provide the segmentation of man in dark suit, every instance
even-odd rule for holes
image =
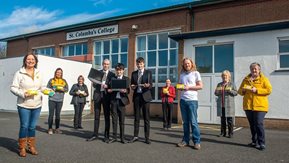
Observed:
[[[129,78],[123,75],[124,71],[124,66],[122,63],[118,63],[115,67],[116,75],[115,79],[114,77],[110,80],[126,80],[126,87],[118,89],[119,90],[114,90],[111,83],[113,82],[110,82],[108,92],[111,93],[111,113],[112,119],[113,135],[112,139],[108,142],[111,143],[116,142],[117,140],[117,122],[119,117],[120,135],[121,143],[126,144],[126,141],[124,135],[124,131],[125,111],[125,106],[129,104],[129,100],[128,95],[130,91],[129,84]]]
[[[115,77],[115,74],[113,72],[109,71],[110,62],[108,59],[104,59],[102,63],[103,69],[101,70],[104,74],[102,80],[102,84],[93,84],[94,90],[94,94],[93,98],[94,102],[94,130],[93,134],[91,138],[87,139],[87,141],[92,141],[98,139],[98,134],[100,118],[101,109],[101,105],[102,105],[104,114],[105,122],[104,142],[109,142],[110,119],[110,95],[107,91],[108,85],[109,82],[112,77]]]
[[[149,121],[150,115],[150,102],[152,99],[151,89],[152,87],[152,72],[148,70],[145,70],[144,66],[145,66],[144,62],[145,64],[144,58],[141,57],[137,58],[136,63],[138,70],[132,72],[131,79],[131,87],[134,91],[133,97],[134,109],[134,114],[135,118],[134,123],[134,136],[130,143],[132,143],[136,141],[138,141],[139,128],[140,118],[140,112],[142,109],[142,113],[144,121],[145,142],[145,143],[150,144],[151,144],[151,142],[149,138],[150,128],[150,119]]]

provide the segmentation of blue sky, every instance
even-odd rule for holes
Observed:
[[[3,38],[42,30],[84,22],[94,20],[137,12],[159,8],[174,5],[194,1],[192,0],[1,0],[0,5],[0,38]]]

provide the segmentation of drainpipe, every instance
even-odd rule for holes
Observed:
[[[194,31],[194,22],[195,18],[194,20],[194,14],[192,4],[189,4],[188,9],[189,7],[191,19],[191,27],[190,31]]]

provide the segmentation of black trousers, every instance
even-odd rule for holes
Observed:
[[[86,103],[79,103],[76,105],[74,105],[74,127],[82,127],[82,114],[85,104]]]
[[[49,109],[48,124],[49,129],[52,129],[53,122],[54,116],[55,113],[55,128],[58,129],[60,125],[60,114],[63,104],[63,102],[58,102],[49,100]]]
[[[249,122],[251,133],[251,138],[253,143],[258,143],[260,145],[265,145],[265,132],[264,128],[263,123],[266,113],[267,112],[258,111],[254,111],[246,110],[245,112],[248,120]],[[256,140],[256,136],[257,134],[257,138]]]
[[[228,126],[228,133],[229,135],[233,135],[233,117],[226,117],[225,114],[225,108],[222,108],[221,124],[221,135],[222,133],[225,137],[226,135],[226,126]]]
[[[102,97],[104,98],[101,98],[100,102],[96,103],[95,101],[94,106],[94,136],[97,136],[98,138],[98,133],[100,120],[101,106],[102,105],[103,110],[104,114],[105,124],[105,129],[104,136],[105,138],[109,138],[110,124],[110,98],[106,96]]]
[[[148,139],[149,139],[150,131],[150,103],[144,101],[144,100],[141,94],[137,94],[134,99],[134,118],[135,116],[134,123],[134,136],[137,137],[138,137],[139,132],[140,116],[140,112],[142,109],[142,113],[144,121],[144,128],[145,138]]]
[[[163,119],[163,128],[171,128],[172,119],[173,107],[173,103],[164,102],[162,103]]]
[[[112,124],[113,132],[113,138],[116,139],[117,137],[117,122],[119,119],[120,135],[120,139],[123,140],[124,140],[124,130],[125,114],[125,107],[120,100],[121,99],[115,99],[117,100],[112,100],[111,103],[112,104],[111,107]]]

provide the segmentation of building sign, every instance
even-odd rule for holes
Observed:
[[[85,38],[98,36],[107,35],[118,33],[118,25],[112,25],[110,26],[100,27],[96,28],[83,30],[74,32],[70,32],[66,34],[66,40],[70,40],[79,39]]]

